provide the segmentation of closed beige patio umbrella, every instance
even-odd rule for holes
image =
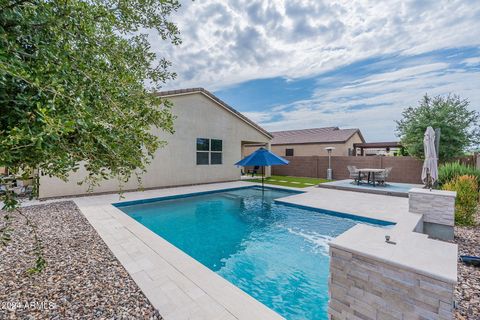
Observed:
[[[427,188],[432,188],[433,184],[438,178],[437,158],[437,154],[435,148],[435,133],[432,127],[429,126],[426,130],[424,137],[424,152],[425,158],[422,169],[422,173],[421,178]]]

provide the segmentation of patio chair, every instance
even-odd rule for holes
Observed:
[[[381,185],[385,185],[387,179],[392,169],[392,167],[387,167],[383,172],[375,174],[375,182]]]
[[[357,166],[354,166],[348,165],[347,168],[349,172],[350,179],[352,179],[357,183],[361,182],[361,181],[365,176],[365,174],[364,173],[360,173],[360,176],[358,171],[356,167]]]
[[[258,171],[260,167],[261,166],[253,166],[255,167],[247,172],[252,175],[253,178],[255,175]]]

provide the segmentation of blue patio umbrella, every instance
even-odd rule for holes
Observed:
[[[284,159],[270,151],[262,147],[257,150],[248,156],[234,164],[240,166],[262,166],[262,191],[264,186],[264,166],[282,165],[286,165],[290,162]]]

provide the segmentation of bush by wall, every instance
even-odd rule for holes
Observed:
[[[479,197],[478,184],[477,178],[472,175],[463,175],[455,178],[443,185],[443,190],[457,191],[457,196],[455,204],[455,223],[458,225],[475,225],[475,216],[478,204]]]
[[[473,167],[464,165],[457,162],[450,162],[452,163],[447,163],[439,166],[438,171],[438,181],[441,186],[447,183],[460,176],[468,175],[470,176],[474,176],[478,186],[480,183],[480,170]]]

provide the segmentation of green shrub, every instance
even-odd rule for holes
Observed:
[[[458,162],[450,162],[452,163],[447,163],[439,166],[438,171],[438,181],[440,186],[447,183],[460,176],[468,175],[476,178],[477,185],[480,185],[480,170],[473,167],[468,166],[461,164]]]
[[[455,204],[455,223],[458,225],[475,225],[475,216],[479,199],[478,184],[476,177],[471,175],[463,175],[457,177],[443,185],[443,190],[457,191],[457,196]]]

